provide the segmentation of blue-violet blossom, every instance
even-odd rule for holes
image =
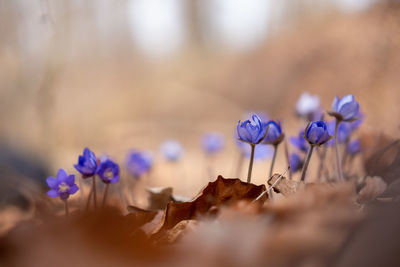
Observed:
[[[344,98],[340,98],[336,96],[332,104],[332,111],[327,113],[330,115],[334,116],[337,120],[342,121],[351,121],[359,119],[356,117],[359,111],[359,106],[358,102],[356,102],[353,95],[347,95],[343,97]]]
[[[75,194],[79,189],[77,185],[75,183],[75,175],[68,175],[64,169],[59,169],[57,175],[57,177],[48,177],[46,180],[47,184],[50,188],[50,189],[47,193],[48,196],[53,197],[59,197],[63,200],[67,200],[68,199],[70,195]]]
[[[204,150],[207,154],[214,154],[220,151],[224,146],[224,138],[221,134],[217,133],[206,133],[208,134],[204,134],[202,140],[202,146]]]
[[[309,124],[305,130],[305,139],[312,145],[318,145],[318,146],[323,144],[330,140],[333,137],[329,135],[329,134],[326,123],[323,121],[314,121]]]
[[[174,140],[167,140],[161,145],[160,150],[163,155],[167,160],[172,161],[178,161],[180,158],[183,152],[183,148],[181,144],[178,142]]]
[[[119,174],[120,170],[119,165],[114,162],[111,159],[107,158],[106,159],[100,162],[97,173],[103,182],[107,184],[111,184],[115,183],[119,181]]]
[[[242,122],[240,121],[238,122],[237,129],[238,136],[240,141],[246,142],[252,145],[254,145],[258,144],[262,141],[265,136],[267,132],[267,123],[263,122],[258,115],[253,115],[251,120],[247,120]]]
[[[75,169],[81,173],[84,178],[87,178],[92,176],[96,174],[97,166],[97,160],[95,155],[90,149],[86,148],[85,148],[83,152],[83,155],[80,155],[78,159],[78,163],[74,165]]]
[[[143,152],[135,150],[132,150],[128,155],[126,159],[126,166],[129,174],[130,174],[135,178],[139,178],[144,174],[150,171],[151,167],[152,167],[153,161],[152,155],[148,152]]]

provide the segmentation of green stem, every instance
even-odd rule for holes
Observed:
[[[276,160],[277,150],[277,145],[274,145],[274,149],[273,156],[270,168],[269,177],[269,178],[272,177],[273,168]]]
[[[339,152],[338,135],[338,127],[340,123],[340,120],[336,120],[335,131],[335,149],[336,159],[337,171],[337,175],[340,181],[344,181],[343,176],[342,169]]]
[[[304,181],[305,179],[306,173],[311,157],[314,147],[314,145],[311,145],[311,146],[308,152],[305,163],[304,163],[301,176],[301,181]]]
[[[252,171],[254,158],[255,146],[254,144],[251,144],[251,153],[249,165],[247,180],[247,183],[250,183],[251,181]]]

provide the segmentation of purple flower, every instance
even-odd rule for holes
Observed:
[[[347,151],[349,154],[354,156],[354,155],[358,154],[361,150],[361,143],[359,139],[356,139],[348,143],[347,147]]]
[[[218,152],[223,148],[224,144],[224,138],[221,134],[215,133],[208,133],[204,135],[202,139],[202,145],[204,149],[207,154],[214,154]]]
[[[359,103],[354,100],[354,96],[352,95],[347,95],[342,98],[341,99],[336,96],[332,104],[332,112],[329,113],[330,115],[335,116],[338,120],[349,121],[357,119],[356,116],[358,114],[359,110]]]
[[[350,136],[352,132],[351,127],[351,123],[345,122],[343,122],[339,124],[338,129],[338,141],[339,143],[343,143],[349,140]],[[329,134],[333,136],[335,135],[335,128],[336,122],[337,121],[333,120],[327,123],[327,125]],[[329,146],[333,146],[335,143],[335,139],[333,138],[327,142]]]
[[[67,175],[66,171],[64,169],[60,169],[59,168],[56,179],[55,177],[48,177],[46,180],[47,184],[50,188],[50,189],[47,193],[48,196],[53,197],[59,197],[63,200],[64,200],[68,199],[70,195],[75,194],[79,189],[77,185],[75,183],[75,176],[73,175]]]
[[[152,166],[153,162],[152,155],[148,152],[141,152],[136,150],[132,150],[128,155],[126,161],[126,166],[129,173],[130,174],[135,178],[139,178],[145,173],[149,172]]]
[[[119,171],[120,173],[119,165],[114,162],[110,159],[108,158],[104,158],[100,163],[98,169],[97,174],[105,184],[112,184],[118,182],[119,180]]]
[[[365,118],[365,116],[360,110],[356,116],[357,120],[350,122],[349,122],[351,130],[354,131],[358,129],[361,125],[363,122]]]
[[[265,136],[267,129],[267,123],[261,121],[260,117],[257,115],[253,115],[251,121],[247,120],[243,122],[239,121],[237,127],[237,133],[240,141],[246,142],[254,145],[258,144],[262,141]]]
[[[322,111],[320,107],[320,99],[318,95],[312,95],[307,92],[306,92],[301,95],[296,104],[296,112],[299,116],[311,121],[314,120],[320,120],[322,115],[323,115]]]
[[[284,137],[284,133],[283,135],[282,130],[279,122],[276,122],[272,120],[270,120],[267,124],[268,133],[267,134],[263,141],[263,143],[268,144],[276,145],[280,143],[283,139]]]
[[[303,161],[300,156],[296,153],[292,153],[291,155],[290,153],[289,159],[291,171],[294,173],[301,169],[303,165]]]
[[[273,153],[273,149],[271,146],[263,144],[258,144],[260,145],[255,146],[254,159],[257,160],[262,160],[267,159],[271,157]],[[245,143],[243,142],[237,141],[237,144],[241,152],[246,158],[250,158],[251,152],[251,147]]]
[[[323,121],[314,121],[309,124],[305,130],[305,139],[312,145],[321,145],[325,143],[331,139],[333,137],[329,135],[329,134],[327,126],[325,122]]]
[[[178,142],[174,140],[167,140],[161,145],[160,150],[163,155],[167,160],[172,161],[178,161],[181,156],[183,152],[183,148],[181,144]]]
[[[292,144],[293,145],[302,151],[306,153],[307,152],[309,148],[309,144],[308,143],[304,137],[304,130],[300,130],[300,131],[297,137],[293,136],[290,139],[290,141]]]
[[[74,165],[75,169],[81,173],[84,178],[87,178],[92,176],[95,175],[97,168],[97,160],[95,155],[92,151],[87,148],[85,148],[82,156],[80,155],[78,159],[78,163]]]

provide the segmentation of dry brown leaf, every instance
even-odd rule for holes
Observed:
[[[145,224],[153,220],[153,218],[157,215],[158,211],[152,211],[146,210],[133,206],[129,206],[127,207],[129,214],[125,216],[127,220],[131,221],[132,223],[132,229],[136,229]]]
[[[240,200],[253,200],[265,190],[265,185],[259,185],[259,186],[249,183],[242,182],[240,179],[226,179],[221,176],[218,176],[217,180],[208,184],[193,201],[181,203],[176,203],[170,202],[168,205],[166,210],[163,224],[157,232],[173,228],[176,224],[183,220],[189,220],[194,219],[198,216],[203,216],[212,214],[217,212],[219,206],[224,205],[228,205]],[[259,200],[264,202],[265,199]]]
[[[273,188],[276,192],[283,194],[284,196],[288,196],[293,194],[296,193],[300,186],[305,184],[303,182],[293,181],[295,180],[290,180],[285,177],[281,177],[281,175],[279,174],[274,174],[268,181],[269,186],[274,185]],[[277,183],[277,179],[281,179],[278,181]]]
[[[171,229],[167,230],[160,240],[158,240],[157,244],[171,244],[176,242],[180,240],[182,237],[195,229],[197,225],[197,221],[195,220],[183,220],[177,224]]]
[[[400,179],[397,179],[389,185],[385,191],[381,196],[382,197],[389,198],[398,197],[400,194]]]
[[[360,191],[357,197],[357,202],[362,204],[370,201],[373,200],[380,195],[386,190],[387,186],[387,185],[383,180],[382,178],[378,177],[367,177],[365,180],[365,185]]]
[[[151,210],[161,210],[165,209],[168,203],[172,200],[173,188],[171,187],[166,187],[164,188],[148,188],[147,191],[149,195],[148,196],[148,202],[149,204],[148,209]]]

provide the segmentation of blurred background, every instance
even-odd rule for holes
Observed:
[[[305,91],[320,95],[323,107],[328,110],[335,95],[355,94],[366,116],[362,131],[382,132],[392,136],[399,136],[400,92],[400,1],[355,0],[92,0],[0,0],[0,135],[2,188],[15,188],[21,180],[6,177],[34,177],[43,184],[47,175],[54,175],[59,167],[75,173],[73,166],[84,147],[90,147],[97,155],[108,154],[123,166],[127,152],[133,148],[151,150],[156,164],[144,184],[154,186],[172,186],[179,195],[194,196],[211,178],[206,169],[208,162],[201,147],[201,136],[208,132],[220,132],[226,137],[225,150],[213,159],[214,173],[228,177],[237,176],[235,169],[238,153],[234,137],[237,121],[250,111],[263,111],[271,118],[281,120],[287,136],[296,135],[304,123],[296,118],[294,107],[299,96]],[[160,144],[167,139],[175,139],[182,143],[185,152],[178,163],[171,164],[161,157],[159,151]],[[270,160],[256,162],[254,173],[254,183],[264,183]],[[278,152],[277,172],[286,169],[283,149]]]

